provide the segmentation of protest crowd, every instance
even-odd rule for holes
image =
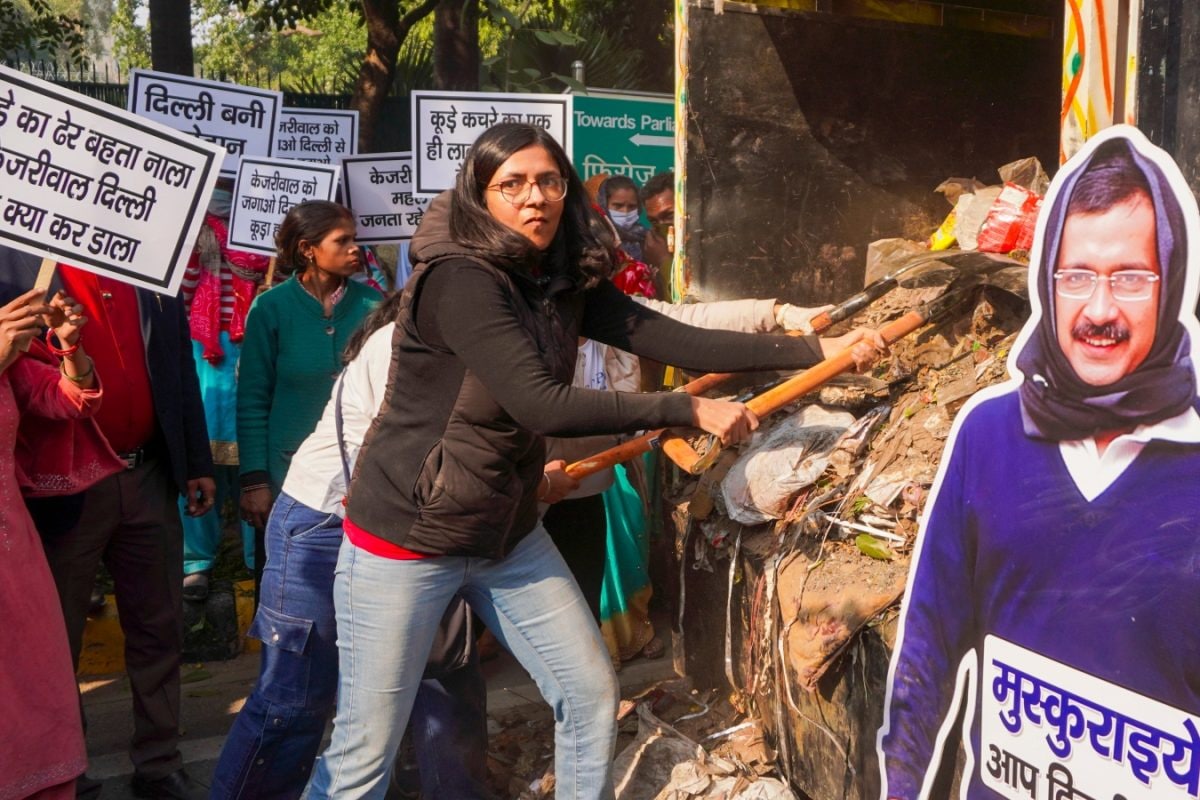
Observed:
[[[358,111],[282,107],[283,92],[134,69],[122,111],[0,65],[0,640],[0,800],[103,800],[80,682],[91,618],[115,605],[128,693],[130,792],[138,798],[351,798],[645,800],[793,800],[806,769],[850,797],[924,798],[1066,798],[1200,797],[1200,640],[1193,634],[1200,560],[1195,491],[1200,422],[1193,349],[1200,275],[1188,242],[1200,235],[1200,210],[1177,165],[1133,126],[1116,123],[1079,146],[1051,181],[1033,156],[999,167],[1002,185],[951,177],[937,189],[953,208],[927,239],[879,238],[867,248],[865,288],[837,305],[795,304],[753,291],[688,293],[687,247],[706,245],[704,224],[683,232],[686,170],[571,150],[577,96],[412,91],[411,151],[358,153]],[[230,592],[231,571],[253,606],[234,638],[257,678],[233,707],[204,776],[185,762],[187,621]],[[538,780],[498,781],[484,662],[504,652],[531,677],[553,722]],[[620,673],[626,663],[664,658],[668,637],[651,612],[651,528],[676,572],[670,650],[680,676],[703,649],[720,654],[710,695],[660,685],[623,700]],[[708,221],[743,201],[715,194],[716,172],[694,184]],[[815,271],[855,260],[853,248],[828,244],[811,254]],[[653,709],[668,694],[704,708],[664,722]],[[678,108],[661,98],[645,124],[671,134]],[[754,757],[712,755],[741,730]],[[671,137],[622,133],[619,144],[671,147]],[[622,718],[638,725],[636,742],[618,754]],[[748,231],[746,262],[769,258]],[[723,702],[730,717],[689,727]],[[736,253],[723,231],[706,244]],[[822,769],[795,765],[802,748]]]
[[[244,187],[314,194],[316,183],[254,169],[247,181],[217,180],[206,193],[177,298],[59,258],[48,281],[35,256],[6,245],[0,252],[7,477],[5,518],[5,601],[27,608],[3,636],[17,653],[0,692],[0,710],[37,724],[0,735],[0,797],[93,796],[99,783],[86,775],[83,709],[73,679],[101,567],[116,595],[133,703],[133,793],[148,797],[383,797],[405,730],[411,731],[424,797],[488,798],[485,690],[478,645],[507,649],[531,673],[556,716],[554,776],[559,797],[611,797],[618,694],[615,671],[624,659],[663,654],[648,613],[645,552],[612,546],[615,531],[645,527],[646,463],[641,459],[586,472],[567,467],[638,432],[672,426],[698,427],[729,445],[747,438],[759,422],[743,403],[659,391],[663,363],[694,372],[803,368],[844,350],[865,368],[885,347],[877,332],[861,328],[832,339],[797,335],[817,311],[763,299],[679,306],[665,301],[660,269],[669,263],[674,181],[668,172],[640,187],[628,177],[603,175],[585,187],[560,143],[540,124],[512,121],[485,127],[465,151],[456,182],[423,208],[394,283],[359,237],[359,217],[336,199],[241,199]],[[204,602],[231,507],[246,568],[256,571],[256,612],[249,635],[262,641],[260,679],[233,723],[208,789],[186,774],[179,749],[183,603]],[[275,214],[278,222],[245,224],[259,247],[242,251],[236,238],[238,208]],[[631,575],[621,609],[601,608],[605,571]],[[144,92],[152,105],[164,102],[161,86]],[[37,674],[38,693],[16,689]],[[103,185],[126,193],[110,172]],[[148,217],[145,203],[127,217]]]

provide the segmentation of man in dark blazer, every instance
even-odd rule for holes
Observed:
[[[186,775],[178,747],[180,715],[180,665],[182,657],[182,533],[176,500],[181,492],[187,497],[188,513],[198,515],[211,509],[215,492],[211,454],[186,317],[178,300],[60,264],[55,281],[85,307],[90,321],[85,335],[105,396],[95,420],[116,451],[126,460],[127,469],[100,482],[81,495],[74,524],[51,526],[41,532],[63,607],[73,657],[77,666],[94,577],[102,561],[113,577],[133,701],[134,731],[129,752],[135,768],[132,787],[135,796],[149,798],[201,798],[206,793]],[[5,280],[25,281],[29,260],[9,254]]]

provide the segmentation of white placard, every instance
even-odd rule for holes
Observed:
[[[1200,718],[1080,671],[990,634],[985,638],[979,767],[982,782],[1001,796],[1013,800],[1062,797],[1195,798],[1200,790]],[[1044,794],[1037,792],[1039,783],[1045,786]]]
[[[276,255],[275,234],[287,213],[294,205],[310,200],[335,200],[339,168],[334,166],[278,159],[242,157],[235,184],[229,229],[229,246],[234,249],[271,256]]]
[[[176,295],[210,195],[217,179],[222,149],[100,102],[0,66],[0,242],[156,291]]]
[[[274,156],[273,135],[282,106],[282,92],[137,69],[130,73],[127,109],[132,112],[175,129],[220,145],[228,152],[220,169],[223,175],[232,176],[237,173],[240,156]]]
[[[363,244],[390,243],[411,239],[431,199],[428,195],[416,195],[413,190],[411,152],[377,154],[343,159],[343,186],[347,204],[355,214],[357,226],[357,240]]]
[[[561,144],[567,153],[571,153],[572,109],[572,95],[567,95],[413,91],[411,97],[415,190],[418,194],[435,194],[453,187],[457,172],[469,148],[480,134],[498,122],[520,122],[543,127]]]
[[[357,150],[359,112],[354,110],[322,110],[284,107],[281,111],[279,122],[276,128],[274,148],[277,157],[321,163],[339,163],[346,155],[354,155]]]

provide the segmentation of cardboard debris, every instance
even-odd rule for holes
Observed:
[[[815,563],[802,555],[790,558],[780,570],[778,580],[779,608],[787,660],[786,668],[801,689],[815,691],[817,682],[859,629],[899,599],[905,584],[908,562],[879,562],[864,558],[851,547],[828,547],[825,559]]]

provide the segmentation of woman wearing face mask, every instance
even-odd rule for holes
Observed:
[[[616,241],[591,207],[562,147],[542,128],[506,122],[487,130],[469,150],[454,189],[433,200],[411,245],[414,268],[394,335],[388,389],[357,460],[334,585],[340,682],[333,736],[308,786],[311,798],[384,797],[387,774],[409,714],[438,621],[454,594],[461,594],[502,643],[530,672],[556,715],[556,798],[611,798],[618,687],[605,647],[580,591],[537,518],[537,502],[559,492],[545,470],[543,435],[580,435],[679,425],[695,425],[731,443],[748,436],[758,422],[744,405],[672,393],[642,395],[573,388],[577,341],[580,335],[698,371],[803,367],[847,346],[865,364],[883,343],[875,333],[860,330],[834,341],[705,331],[678,324],[631,301],[607,279],[615,264]]]
[[[237,400],[237,426],[242,496],[240,506],[243,519],[257,529],[264,529],[274,498],[282,485],[292,455],[316,425],[341,367],[341,356],[350,337],[381,298],[377,291],[349,278],[361,268],[353,216],[346,207],[327,201],[307,201],[291,208],[276,234],[278,272],[291,277],[259,297],[248,315],[239,372]]]
[[[620,247],[635,261],[643,261],[642,247],[648,228],[640,223],[641,207],[636,184],[629,178],[624,176],[613,176],[604,181],[597,193],[598,204],[603,209],[618,231]]]

